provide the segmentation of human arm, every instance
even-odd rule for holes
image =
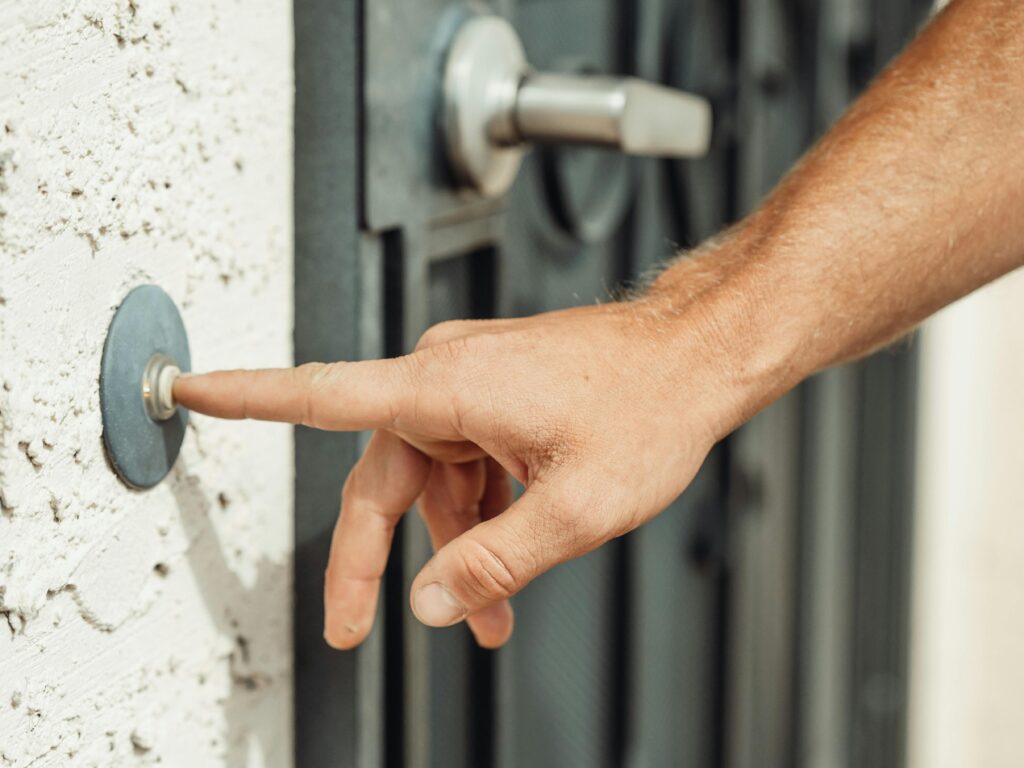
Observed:
[[[500,645],[513,621],[505,599],[556,563],[575,557],[650,519],[682,492],[715,442],[807,376],[829,365],[867,353],[948,302],[1022,264],[1024,181],[1024,6],[1009,0],[958,0],[903,54],[755,212],[730,231],[669,267],[645,294],[631,301],[512,320],[444,324],[428,332],[416,353],[396,360],[307,366],[287,371],[218,373],[182,379],[175,390],[179,403],[217,416],[277,419],[331,429],[378,429],[347,481],[326,582],[327,638],[340,648],[356,645],[368,633],[395,522],[416,499],[438,551],[413,582],[413,608],[427,624],[444,625],[466,617],[482,645]],[[525,495],[512,504],[507,474],[526,485]]]

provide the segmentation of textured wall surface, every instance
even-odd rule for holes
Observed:
[[[1021,692],[1024,688],[1024,657],[1021,653],[1024,621],[1024,447],[1024,270],[1020,270],[939,314],[926,325],[922,347],[914,622],[912,627],[911,768],[1017,768],[1024,759],[1024,732],[1021,728]]]
[[[153,281],[168,290],[183,312],[196,368],[289,364],[291,357],[291,4],[285,0],[0,0],[0,596],[0,766],[141,765],[190,766],[287,765],[291,755],[290,678],[291,437],[288,428],[193,418],[177,465],[167,480],[149,492],[131,492],[109,471],[102,448],[97,379],[105,329],[119,300],[136,284]]]

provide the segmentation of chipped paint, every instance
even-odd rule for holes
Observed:
[[[183,312],[196,368],[288,364],[291,357],[291,4],[283,0],[248,0],[183,3],[166,0],[105,0],[0,2],[0,766],[98,765],[285,766],[291,756],[290,563],[291,551],[291,431],[279,425],[221,423],[193,416],[180,459],[168,480],[145,494],[128,490],[110,471],[102,449],[97,380],[105,330],[120,299],[139,282],[156,282],[171,294]]]

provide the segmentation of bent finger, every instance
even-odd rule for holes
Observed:
[[[429,474],[430,460],[395,435],[385,431],[378,431],[372,437],[364,454],[354,467],[345,484],[339,518],[333,533],[330,556],[325,576],[324,600],[325,612],[325,640],[335,648],[348,649],[358,645],[370,631],[375,613],[381,581],[386,565],[396,523],[421,492]]]
[[[480,502],[480,516],[482,520],[488,520],[506,511],[512,502],[513,498],[510,475],[499,462],[489,456],[484,459],[485,471],[486,476],[484,494]]]
[[[417,503],[418,510],[426,525],[435,552],[480,522],[482,513],[482,500],[487,497],[488,474],[484,459],[467,463],[453,464],[434,462],[429,479]],[[502,646],[509,638],[513,625],[513,612],[506,599],[468,617],[467,624],[481,647],[492,649]]]
[[[583,554],[602,543],[602,535],[585,523],[589,516],[601,514],[597,509],[569,509],[575,502],[560,489],[540,491],[535,483],[523,496],[503,513],[470,529],[439,550],[414,579],[410,598],[413,611],[420,621],[430,626],[449,626],[513,596],[535,578],[555,565]],[[580,504],[593,503],[579,499]]]

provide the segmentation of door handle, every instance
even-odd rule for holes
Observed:
[[[710,104],[700,97],[639,79],[541,73],[530,69],[519,37],[509,22],[499,16],[485,15],[470,18],[457,31],[448,52],[443,84],[443,133],[448,159],[459,182],[490,198],[504,194],[513,182],[526,149],[535,142],[554,142],[606,147],[634,155],[678,157],[701,157],[707,150],[711,140],[712,118]]]

